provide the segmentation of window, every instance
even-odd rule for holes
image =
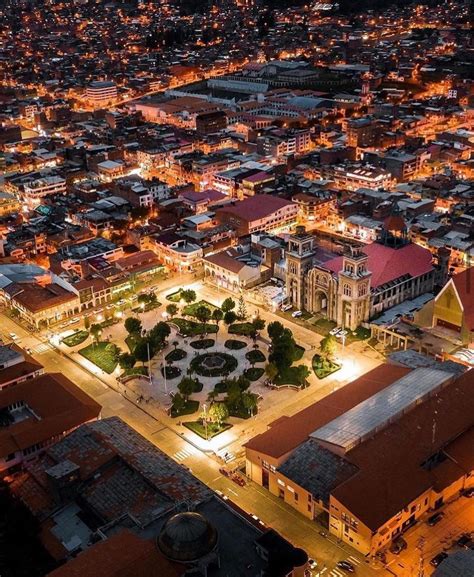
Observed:
[[[343,292],[345,296],[347,296],[351,297],[352,295],[352,289],[350,285],[346,284],[344,284],[343,287]]]
[[[299,499],[299,497],[298,493],[296,493],[295,491],[294,496],[294,498],[297,503]]]

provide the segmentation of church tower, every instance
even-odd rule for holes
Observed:
[[[313,265],[314,249],[315,240],[313,235],[306,232],[304,227],[298,226],[294,235],[290,236],[288,249],[286,255],[286,292],[288,300],[294,307],[301,310],[306,308],[305,289],[305,278]]]
[[[338,274],[338,291],[337,322],[339,326],[349,329],[353,331],[363,322],[368,320],[370,315],[370,300],[371,274],[367,269],[368,256],[358,247],[351,247],[350,252],[344,255],[343,260],[343,268]]]

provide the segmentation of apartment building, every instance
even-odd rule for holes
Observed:
[[[86,88],[85,97],[93,106],[102,106],[112,102],[117,99],[118,93],[116,83],[109,81],[92,81]]]

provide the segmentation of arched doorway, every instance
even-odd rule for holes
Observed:
[[[328,307],[328,296],[326,292],[318,288],[315,293],[314,300],[314,312],[322,315],[327,317]]]

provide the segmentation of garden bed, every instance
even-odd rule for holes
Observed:
[[[167,295],[166,294],[166,298],[167,300],[175,303],[179,303],[181,299],[181,297],[182,289],[178,289],[180,290],[174,292]]]
[[[265,355],[259,350],[255,349],[250,351],[245,355],[247,360],[251,363],[255,363],[264,362],[266,359]]]
[[[178,412],[172,405],[170,413],[172,418],[176,418],[182,416],[189,415],[193,414],[197,412],[199,408],[199,401],[193,400],[187,400],[184,405],[182,409]]]
[[[193,358],[190,364],[190,368],[200,376],[211,377],[226,375],[234,371],[238,365],[238,361],[232,356],[226,353],[215,352],[213,353],[205,353]]]
[[[182,314],[190,316],[195,316],[197,309],[201,307],[205,307],[209,309],[211,313],[218,308],[214,305],[205,300],[200,300],[200,301],[189,304],[184,307],[182,311]]]
[[[110,343],[104,342],[100,342],[91,344],[79,351],[79,354],[108,374],[111,374],[115,369],[118,363],[117,357],[110,348]]]
[[[228,330],[229,334],[236,334],[244,336],[251,336],[255,331],[255,327],[251,324],[253,323],[246,322],[242,323],[235,323],[229,326]]]
[[[253,382],[256,381],[262,377],[264,373],[264,368],[258,367],[260,368],[250,368],[245,370],[243,374],[245,378]]]
[[[160,373],[168,379],[174,379],[181,375],[182,370],[178,367],[172,366],[167,365],[167,366],[162,368]]]
[[[200,339],[202,340],[198,340],[190,342],[190,346],[194,348],[195,349],[199,350],[211,348],[215,344],[215,340],[213,339]]]
[[[144,366],[136,366],[131,368],[125,369],[121,375],[121,378],[135,376],[148,376],[148,367]]]
[[[206,333],[217,333],[218,328],[215,324],[205,323],[200,323],[181,318],[174,318],[170,323],[177,326],[181,335],[186,336],[197,336]]]
[[[177,348],[168,353],[165,358],[167,362],[168,361],[175,362],[179,361],[183,359],[187,356],[187,352],[185,350]]]
[[[184,426],[196,434],[204,440],[208,440],[213,438],[232,427],[232,425],[228,423],[224,423],[220,425],[216,423],[207,423],[207,437],[206,434],[206,428],[202,421],[192,421],[183,423]]]
[[[332,374],[340,369],[342,365],[325,359],[320,356],[321,355],[315,354],[312,360],[312,367],[314,372],[319,379],[322,379]]]
[[[232,350],[239,350],[244,348],[248,345],[247,344],[246,342],[234,339],[229,339],[225,341],[224,346],[229,349]]]
[[[73,347],[83,343],[89,336],[89,332],[86,330],[79,330],[61,340],[62,343],[69,347]]]
[[[300,383],[298,379],[298,375],[299,375],[297,366],[290,366],[279,373],[274,380],[274,384],[278,386],[286,385],[290,385],[299,387],[303,388],[305,386]]]

